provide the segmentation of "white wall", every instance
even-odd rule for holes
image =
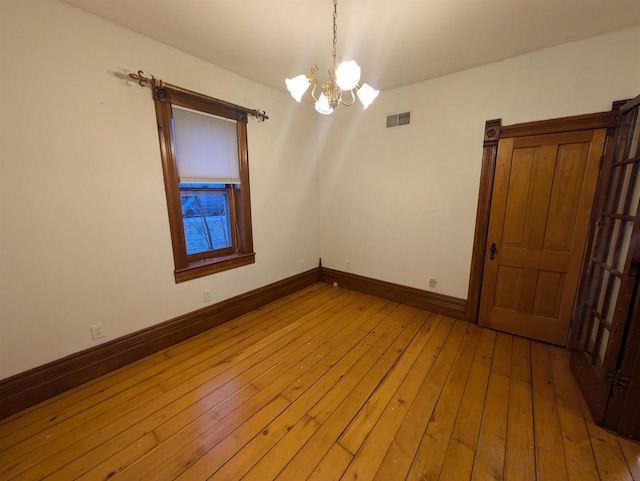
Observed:
[[[319,257],[318,198],[315,146],[306,140],[316,130],[318,119],[312,109],[301,108],[287,96],[67,5],[49,0],[2,0],[1,4],[0,144],[0,379],[98,344],[91,339],[89,325],[103,322],[109,340],[204,307],[202,291],[209,288],[216,302],[301,272],[301,259],[307,260],[306,269],[316,266]],[[255,264],[176,285],[173,276],[173,264],[152,93],[119,77],[122,72],[139,70],[178,85],[248,107],[264,109],[271,118],[262,124],[250,119],[248,127]]]
[[[503,125],[609,110],[613,100],[633,97],[640,93],[640,26],[578,42],[563,45],[382,93],[366,112],[343,109],[335,113],[327,138],[331,140],[319,166],[321,252],[324,266],[345,271],[348,259],[353,273],[426,290],[429,277],[439,281],[434,291],[466,299],[477,204],[484,124],[487,119],[503,118]],[[393,130],[385,130],[386,114],[412,109],[412,126]]]

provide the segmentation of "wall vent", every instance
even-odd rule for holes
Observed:
[[[387,115],[386,128],[392,128],[410,125],[411,121],[411,110],[406,112],[396,113]]]

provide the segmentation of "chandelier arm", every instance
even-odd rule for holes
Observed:
[[[316,97],[315,93],[316,91],[317,85],[317,81],[314,77],[313,82],[313,87],[312,85],[311,95],[315,102],[317,102],[319,101],[319,97]]]
[[[342,94],[340,98],[340,103],[345,106],[351,106],[355,103],[356,97],[355,99],[354,89],[353,89],[349,91],[351,95],[351,101],[349,102],[345,102],[342,97]]]

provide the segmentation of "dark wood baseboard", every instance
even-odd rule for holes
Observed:
[[[320,281],[320,267],[305,272],[248,292],[215,304],[74,354],[0,381],[0,419],[46,399],[191,337]]]
[[[321,281],[331,284],[335,282],[341,287],[376,296],[448,316],[457,319],[464,320],[466,311],[466,300],[392,283],[321,267]]]

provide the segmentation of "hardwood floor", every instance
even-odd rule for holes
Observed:
[[[323,284],[315,285],[0,421],[0,479],[93,480],[328,480],[563,480],[572,481],[611,480],[640,481],[640,445],[614,436],[593,424],[568,367],[568,355],[562,349],[486,329],[407,306]]]

